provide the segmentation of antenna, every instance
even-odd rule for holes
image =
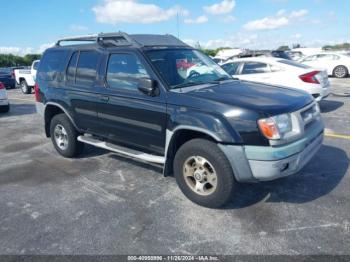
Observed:
[[[177,12],[177,34],[178,40],[180,38],[179,27],[179,12]]]

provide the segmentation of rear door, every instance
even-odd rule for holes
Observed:
[[[108,55],[105,72],[105,80],[106,88],[103,89],[105,101],[100,101],[97,109],[100,122],[100,129],[110,140],[156,153],[163,154],[165,146],[166,118],[166,95],[163,89],[159,86],[159,94],[152,96],[147,95],[138,90],[139,78],[148,78],[157,79],[142,56],[136,52],[121,52]]]
[[[83,51],[77,51],[72,54],[66,72],[66,88],[67,96],[69,97],[71,106],[74,113],[74,119],[79,128],[89,133],[98,134],[98,130],[99,120],[97,116],[96,106],[100,99],[99,92],[100,87],[96,85],[97,79],[97,72],[100,65],[101,54],[97,51],[93,50],[85,50]]]

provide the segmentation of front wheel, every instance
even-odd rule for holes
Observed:
[[[338,66],[334,69],[333,74],[336,78],[344,78],[348,76],[348,69],[344,66]]]
[[[231,197],[236,183],[230,163],[219,147],[213,142],[203,139],[194,139],[185,143],[177,152],[174,161],[174,174],[179,187],[184,194],[193,202],[205,207],[214,208],[218,208],[227,204]]]
[[[59,154],[65,157],[70,158],[75,157],[79,155],[83,149],[84,144],[77,140],[78,133],[73,125],[69,119],[65,114],[58,114],[53,117],[50,124],[50,133],[52,142],[55,148]]]
[[[22,80],[20,83],[21,90],[23,94],[30,94],[31,92],[31,87],[29,87],[26,81],[27,80]]]

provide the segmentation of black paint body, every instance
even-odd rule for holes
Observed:
[[[47,50],[44,55],[57,51],[62,51],[59,72],[48,81],[40,76],[40,72],[45,65],[41,63],[38,72],[37,82],[39,87],[39,94],[44,104],[56,104],[65,109],[79,131],[96,135],[105,139],[156,154],[163,155],[166,149],[166,130],[173,132],[181,128],[191,127],[196,130],[204,130],[220,143],[231,144],[258,145],[269,145],[269,141],[260,133],[257,123],[257,119],[294,111],[305,106],[313,101],[312,97],[305,93],[290,89],[234,80],[224,81],[219,84],[209,84],[173,90],[170,89],[144,53],[153,47],[134,48],[130,47],[104,48],[97,45],[75,45],[77,46],[55,47]],[[137,56],[149,74],[157,83],[157,94],[151,96],[143,93],[139,90],[132,91],[116,90],[109,87],[105,80],[106,68],[109,56],[114,53],[131,53]],[[92,50],[98,51],[100,55],[98,73],[93,86],[89,87],[78,85],[68,84],[66,70],[73,52]],[[165,47],[163,48],[189,48],[189,47]]]

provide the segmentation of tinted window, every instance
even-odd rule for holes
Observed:
[[[66,59],[67,52],[64,50],[55,50],[53,51],[49,51],[45,53],[40,63],[39,67],[39,71],[37,77],[42,80],[50,81],[54,80],[55,77],[58,72],[62,70],[62,65]]]
[[[271,71],[269,69],[267,65],[268,64],[256,62],[246,62],[244,65],[242,72],[242,74],[251,74],[266,73]]]
[[[237,69],[239,65],[239,63],[227,63],[229,64],[222,65],[222,67],[228,74],[232,75],[236,75]]]
[[[141,78],[149,77],[145,69],[135,55],[129,54],[112,54],[109,59],[107,73],[107,81],[110,87],[115,88],[121,89],[136,90],[138,86],[138,79]]]
[[[99,55],[97,52],[93,51],[82,51],[80,53],[76,74],[76,84],[88,86],[91,86],[94,82],[96,78],[97,67],[98,65]]]
[[[78,52],[75,52],[71,58],[71,59],[68,66],[67,71],[67,81],[73,83],[75,82],[76,64],[77,64],[78,56]]]

